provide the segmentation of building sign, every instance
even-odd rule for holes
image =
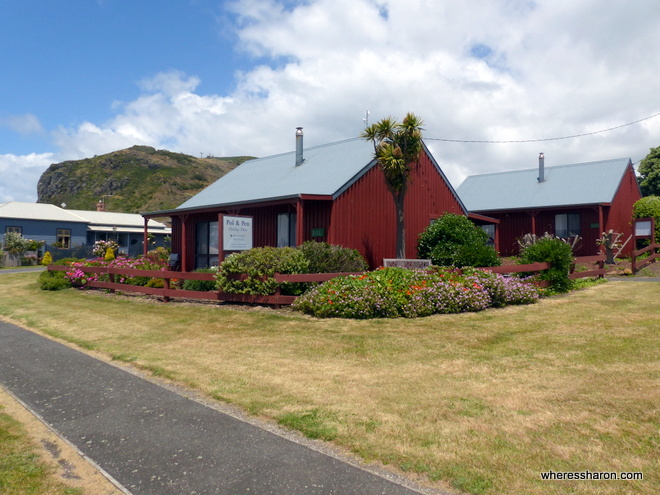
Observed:
[[[397,267],[409,269],[423,269],[427,268],[431,266],[431,260],[427,259],[384,259],[384,267]]]
[[[636,220],[635,225],[635,237],[651,237],[652,233],[652,221],[644,219],[645,220]]]
[[[253,240],[252,217],[238,216],[229,216],[223,215],[223,251],[240,251],[252,249],[253,245]]]
[[[324,235],[324,228],[313,228],[311,231],[311,237],[323,237]]]

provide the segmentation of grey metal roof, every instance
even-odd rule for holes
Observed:
[[[629,157],[602,161],[545,167],[545,182],[538,182],[539,172],[538,168],[470,176],[457,188],[457,193],[469,211],[482,212],[504,210],[538,208],[573,205],[599,204],[612,202],[629,163]]]
[[[9,202],[0,204],[0,218],[13,218],[19,220],[41,220],[46,221],[83,223],[88,225],[88,230],[100,230],[108,227],[112,232],[112,227],[116,226],[119,232],[143,232],[144,219],[141,215],[124,213],[77,210],[67,210],[51,204],[20,202]],[[148,231],[154,233],[168,233],[172,231],[165,224],[149,219]],[[94,229],[93,226],[99,226]]]
[[[9,202],[0,205],[0,217],[5,218],[10,218],[36,220],[43,220],[65,222],[89,223],[87,220],[75,214],[51,204],[20,202]]]
[[[359,138],[303,149],[304,163],[295,167],[295,151],[245,162],[179,206],[176,210],[257,202],[296,197],[302,194],[338,196],[368,169],[375,165],[372,144]]]
[[[85,219],[92,225],[109,227],[116,226],[116,227],[136,228],[143,232],[144,219],[141,215],[136,214],[101,211],[66,210],[79,216]],[[164,224],[153,220],[149,220],[148,225],[148,229],[164,230],[168,228]],[[122,231],[128,231],[124,228],[122,228]]]

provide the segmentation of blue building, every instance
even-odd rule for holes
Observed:
[[[5,232],[19,232],[24,238],[45,242],[47,248],[70,249],[87,246],[91,247],[97,240],[115,240],[119,245],[119,252],[131,256],[136,256],[143,253],[145,222],[142,215],[101,211],[88,211],[64,209],[51,204],[16,202],[0,203],[0,234],[4,236]],[[147,231],[153,242],[153,246],[165,246],[172,231],[165,224],[152,220],[148,220]]]

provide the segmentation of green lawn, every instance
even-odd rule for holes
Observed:
[[[214,305],[150,302],[138,297],[117,297],[99,292],[39,291],[34,273],[0,275],[0,314],[32,328],[197,389],[218,400],[232,403],[249,412],[330,442],[371,462],[382,463],[400,472],[420,474],[430,486],[478,494],[583,494],[658,493],[660,377],[660,283],[612,282],[541,301],[535,305],[407,320],[319,320],[293,313],[263,309],[239,310]],[[644,472],[643,481],[541,481],[541,471]]]
[[[35,449],[21,425],[13,418],[4,412],[0,405],[0,492],[4,495],[79,495],[83,492],[78,489],[67,487],[55,479],[54,469],[46,465],[38,456]]]

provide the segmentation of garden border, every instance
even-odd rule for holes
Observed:
[[[283,295],[279,286],[276,290],[276,294],[270,295],[233,294],[216,291],[193,291],[173,288],[172,280],[196,280],[211,281],[215,279],[215,273],[183,272],[167,270],[147,270],[124,268],[93,266],[75,268],[86,273],[108,274],[111,281],[91,281],[86,284],[87,287],[105,289],[113,293],[117,291],[140,293],[162,297],[164,302],[169,302],[172,298],[195,299],[223,302],[234,302],[271,305],[278,308],[284,305],[291,305],[299,296]],[[596,276],[602,278],[606,272],[604,266],[605,254],[575,258],[569,276],[572,279]],[[345,272],[341,273],[293,274],[273,274],[277,283],[323,282],[341,276],[362,274],[362,272]],[[479,268],[504,275],[518,273],[538,273],[552,266],[549,262],[521,265],[507,265],[496,267]],[[164,280],[164,288],[159,288],[125,284],[116,282],[114,277],[119,275],[157,278]],[[598,265],[598,269],[575,272],[575,264],[594,264]],[[68,271],[71,267],[67,265],[48,265],[48,271]],[[545,287],[549,285],[549,281],[536,281],[536,286]]]

